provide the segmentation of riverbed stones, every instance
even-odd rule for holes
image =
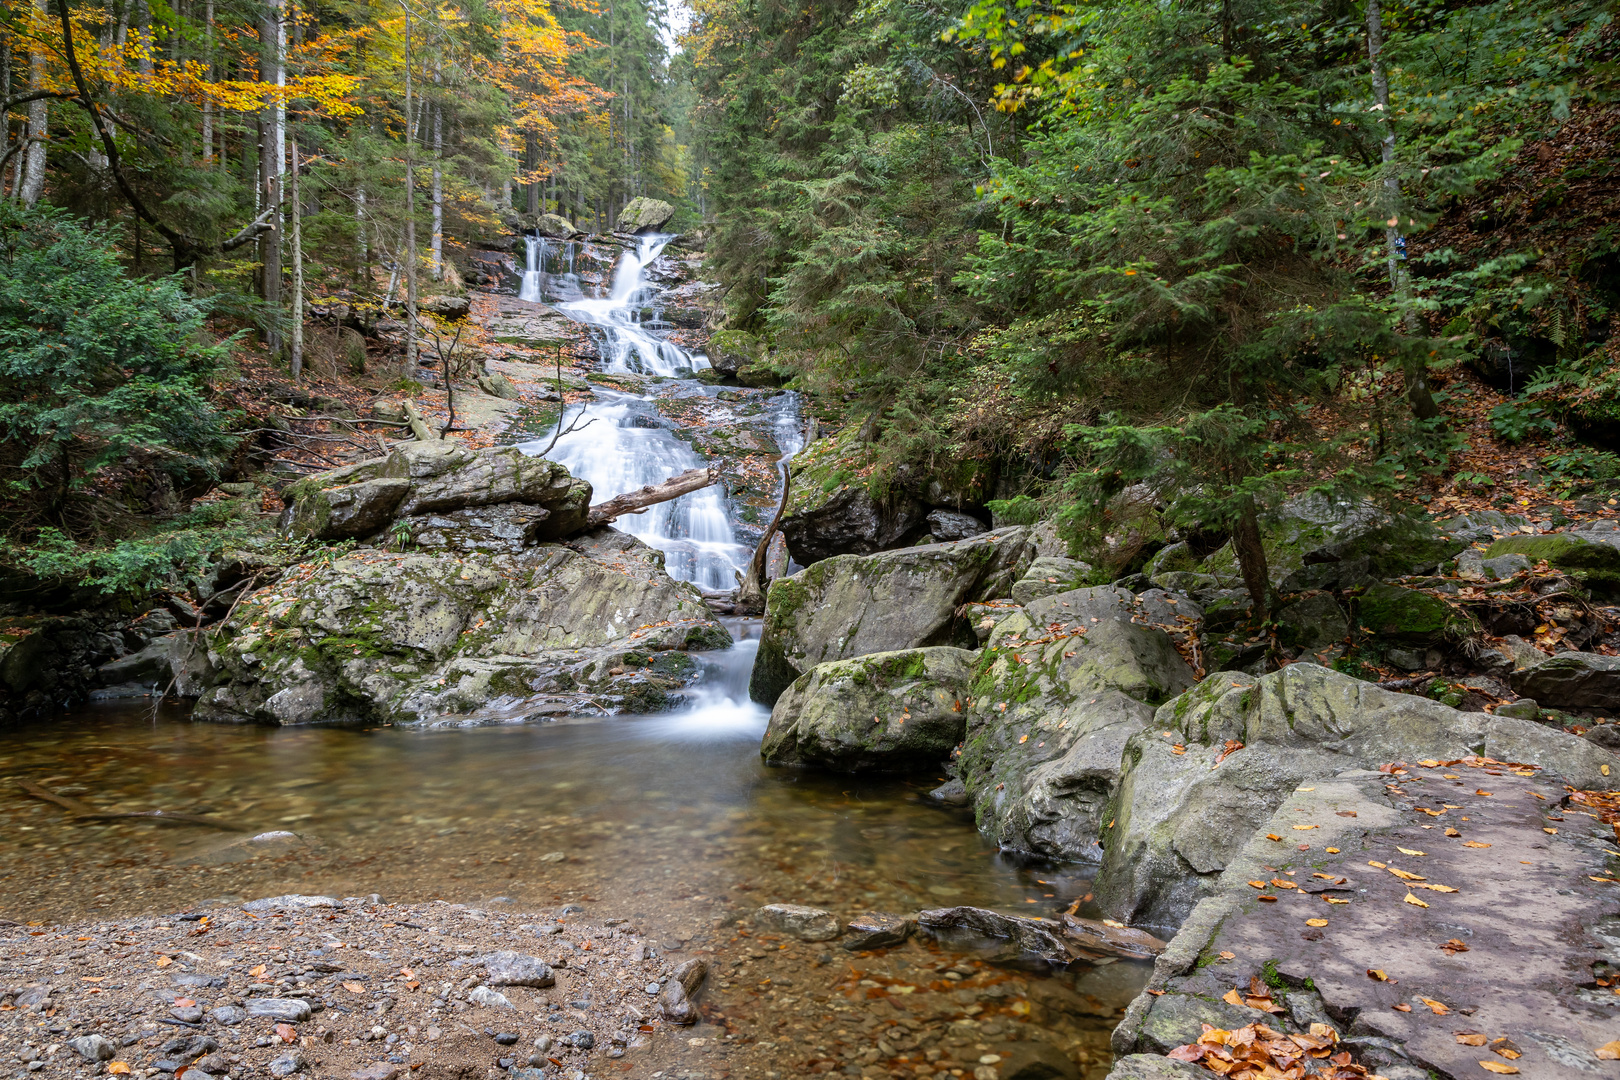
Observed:
[[[658,553],[627,536],[627,543],[588,553],[549,543],[511,555],[360,551],[312,567],[246,599],[208,641],[208,655],[219,674],[198,703],[197,718],[285,725],[373,720],[420,721],[444,716],[473,717],[495,703],[584,711],[654,711],[698,668],[683,650],[723,646],[730,641],[691,585],[671,580]]]
[[[268,1070],[274,1077],[286,1077],[302,1071],[307,1067],[307,1062],[301,1050],[294,1049],[280,1055],[275,1058],[269,1063]]]
[[[773,582],[768,593],[764,628],[749,690],[754,700],[771,705],[792,682],[817,664],[874,653],[950,644],[975,645],[971,630],[956,614],[963,603],[1004,596],[1028,564],[1027,530],[1014,526],[958,541],[861,556],[849,555],[823,560],[792,576]]]
[[[259,913],[281,910],[296,911],[303,911],[319,909],[335,910],[344,908],[343,903],[336,898],[328,896],[299,894],[286,894],[278,896],[258,899],[246,902],[241,906],[244,911]]]
[[[998,939],[1004,942],[1010,958],[1016,956],[1033,957],[1059,963],[1067,963],[1070,958],[1058,925],[1049,921],[1008,915],[979,907],[960,906],[949,908],[923,910],[917,916],[918,930],[948,941],[970,943],[975,939]]]
[[[842,772],[907,771],[944,761],[962,738],[965,725],[965,708],[974,659],[971,652],[947,646],[878,653],[817,665],[793,683],[776,702],[760,751],[768,763],[780,765],[811,765]]]
[[[84,1060],[93,1064],[113,1059],[116,1048],[110,1040],[99,1034],[91,1034],[70,1039],[69,1044]]]
[[[1532,698],[1540,705],[1561,708],[1620,710],[1620,657],[1580,652],[1563,652],[1514,672],[1510,678],[1514,691],[1524,697]]]
[[[1234,853],[1297,785],[1350,768],[1377,768],[1390,762],[1458,758],[1480,753],[1499,760],[1534,763],[1578,787],[1606,786],[1603,768],[1620,769],[1620,758],[1586,741],[1524,720],[1460,711],[1427,699],[1395,693],[1313,664],[1300,662],[1258,679],[1221,671],[1158,710],[1151,725],[1131,738],[1125,748],[1115,814],[1095,888],[1099,904],[1110,917],[1132,924],[1175,925],[1212,888]]]
[[[482,960],[491,986],[511,986],[548,987],[554,985],[555,980],[551,967],[538,957],[509,950],[502,950],[488,954]]]
[[[309,1020],[312,1015],[310,1003],[300,998],[250,998],[246,1004],[247,1017],[290,1023],[299,1023]]]
[[[762,925],[804,941],[815,942],[831,940],[842,934],[842,929],[836,917],[830,912],[820,908],[791,904],[771,904],[760,908],[756,914],[756,921]]]
[[[840,944],[845,949],[851,951],[862,951],[893,947],[902,944],[915,928],[915,920],[906,917],[888,913],[869,912],[852,919],[848,925],[846,937]]]

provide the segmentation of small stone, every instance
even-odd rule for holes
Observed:
[[[659,982],[653,981],[647,984],[645,991],[648,995],[655,996],[658,994],[661,988]]]
[[[519,1040],[519,1036],[514,1033],[504,1032],[495,1034],[494,1040],[498,1045],[507,1046],[514,1045]]]
[[[569,1034],[568,1041],[574,1048],[589,1050],[595,1046],[595,1036],[588,1031],[580,1030]]]
[[[1522,697],[1514,701],[1497,706],[1494,711],[1494,715],[1532,721],[1538,721],[1541,717],[1541,710],[1538,703],[1533,699]]]
[[[554,986],[555,979],[549,966],[537,957],[508,950],[500,950],[482,958],[491,986],[523,986],[540,988]]]
[[[584,907],[578,904],[567,904],[560,908],[557,913],[560,916],[566,916],[574,914],[580,914],[585,911]]]
[[[511,1069],[516,1063],[516,1059],[508,1057],[504,1057],[497,1060],[498,1067],[503,1070]]]
[[[83,1058],[88,1062],[95,1063],[112,1059],[116,1050],[112,1042],[100,1034],[91,1034],[70,1040],[69,1045]]]
[[[805,941],[825,941],[839,936],[841,929],[836,918],[827,910],[792,904],[773,904],[760,908],[756,916],[759,922]]]
[[[543,1034],[536,1037],[533,1042],[534,1047],[541,1052],[549,1051],[554,1045],[552,1037],[548,1035]]]
[[[294,894],[287,894],[279,896],[250,901],[242,905],[243,910],[256,913],[277,910],[343,909],[343,904],[335,898],[326,896]]]
[[[403,1070],[400,1066],[384,1062],[375,1062],[361,1068],[350,1074],[352,1080],[396,1080]]]
[[[468,994],[468,1001],[483,1007],[514,1008],[510,1000],[502,994],[487,987],[481,985],[473,988]]]
[[[246,1011],[240,1007],[227,1005],[214,1008],[208,1015],[213,1021],[226,1026],[233,1026],[241,1023],[246,1017]]]
[[[204,1010],[198,1006],[182,1006],[171,1009],[171,1014],[174,1018],[187,1023],[200,1023],[204,1016]]]
[[[312,1016],[312,1010],[308,1002],[301,999],[291,998],[260,998],[251,1000],[247,1003],[246,1012],[249,1017],[264,1018],[291,1023],[298,1023],[306,1021]]]
[[[279,1056],[271,1061],[268,1067],[271,1074],[277,1077],[286,1077],[303,1070],[306,1066],[306,1061],[301,1051],[295,1049]]]

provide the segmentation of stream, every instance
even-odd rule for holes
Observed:
[[[757,749],[769,715],[746,694],[760,628],[758,619],[727,619],[737,645],[702,658],[708,670],[680,711],[648,716],[590,717],[465,729],[235,727],[192,723],[179,705],[93,704],[7,733],[0,745],[0,777],[27,778],[105,811],[168,810],[213,817],[241,831],[227,832],[147,820],[79,821],[7,783],[0,796],[0,917],[30,922],[114,917],[294,892],[430,900],[538,911],[569,903],[637,919],[664,948],[711,948],[728,971],[746,962],[731,926],[766,903],[824,906],[845,920],[867,910],[912,913],[922,908],[974,905],[1020,914],[1053,915],[1090,893],[1084,870],[1025,863],[980,836],[968,811],[941,807],[926,796],[943,777],[868,778],[764,767]],[[776,972],[779,1050],[761,1042],[757,1062],[769,1078],[801,1054],[788,1045],[845,1036],[825,994],[782,990],[848,978],[849,985],[939,1000],[939,1023],[981,1025],[961,1036],[1054,1044],[1090,1078],[1107,1072],[1107,1038],[1118,1012],[1146,980],[1148,966],[1128,963],[1051,970],[1001,962],[986,942],[914,940],[858,959],[828,943],[827,973]],[[621,261],[608,297],[557,299],[558,308],[599,332],[604,369],[664,376],[647,396],[597,385],[586,425],[561,439],[552,455],[601,491],[625,491],[705,463],[656,411],[654,394],[711,396],[719,389],[689,377],[707,362],[660,339],[655,293],[643,275],[669,238],[654,237]],[[730,589],[752,553],[718,484],[618,524],[665,554],[670,573],[710,591]],[[784,459],[802,445],[796,396],[779,392],[764,413]],[[746,1011],[745,990],[722,977],[711,993],[716,1008]],[[1085,1008],[1032,1007],[1048,983]],[[918,1080],[963,1080],[964,1072],[918,1066]],[[550,274],[533,286],[555,299],[570,283]],[[242,838],[269,832],[282,835],[252,848]]]

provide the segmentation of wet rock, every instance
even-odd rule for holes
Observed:
[[[946,644],[965,638],[972,645],[971,630],[958,622],[957,609],[966,602],[1003,595],[1027,564],[1026,529],[1010,528],[947,544],[938,544],[865,556],[841,556],[819,562],[794,575],[771,583],[759,650],[749,686],[753,699],[771,705],[788,685],[817,664],[868,654]]]
[[[116,1048],[110,1040],[98,1033],[69,1039],[69,1044],[85,1061],[93,1063],[110,1060],[115,1056]]]
[[[595,1035],[588,1031],[580,1030],[570,1034],[567,1040],[569,1045],[577,1049],[586,1050],[592,1049],[595,1045]]]
[[[313,1012],[310,1005],[306,1000],[292,998],[251,998],[246,1003],[247,1017],[267,1019],[290,1023],[299,1023],[309,1020]]]
[[[760,908],[756,915],[756,920],[766,926],[804,941],[825,941],[838,937],[841,932],[841,928],[834,914],[822,909],[792,904],[773,904]]]
[[[468,1000],[474,1004],[482,1007],[511,1009],[515,1007],[506,996],[486,986],[475,986],[468,993]]]
[[[975,937],[1004,940],[1017,953],[1066,964],[1070,958],[1057,924],[1047,921],[1007,915],[981,908],[962,906],[950,908],[925,910],[917,915],[917,929],[935,936],[958,941]]]
[[[934,509],[925,516],[929,533],[936,542],[950,542],[969,538],[988,531],[987,527],[978,519],[968,514],[942,509]]]
[[[891,947],[903,943],[916,926],[912,919],[893,914],[870,912],[859,916],[849,922],[846,939],[841,943],[843,948],[852,951],[872,950]]]
[[[307,1064],[306,1060],[302,1052],[298,1050],[291,1050],[274,1058],[267,1067],[273,1077],[286,1077],[304,1070]]]
[[[1279,643],[1286,647],[1313,653],[1329,648],[1344,641],[1350,633],[1349,621],[1333,597],[1325,592],[1296,599],[1278,608],[1276,615]]]
[[[1320,666],[1302,662],[1258,679],[1222,676],[1208,680],[1158,710],[1151,725],[1127,743],[1117,798],[1117,815],[1094,891],[1103,910],[1120,921],[1160,926],[1178,924],[1201,896],[1207,895],[1234,852],[1301,782],[1355,768],[1374,769],[1390,761],[1458,758],[1478,752],[1505,761],[1533,762],[1583,789],[1602,782],[1602,766],[1620,767],[1620,759],[1587,741],[1522,720],[1460,711],[1430,700],[1391,692]]]
[[[1066,594],[1085,587],[1090,579],[1092,568],[1089,564],[1065,557],[1041,555],[1032,561],[1022,577],[1013,585],[1010,594],[1015,603],[1027,605],[1034,600],[1062,593]]]
[[[1167,942],[1145,931],[1066,913],[1060,918],[1064,933],[1074,947],[1097,955],[1129,959],[1150,960],[1165,951]]]
[[[1538,702],[1530,698],[1521,697],[1517,700],[1499,705],[1494,710],[1494,715],[1530,721],[1536,721],[1541,718],[1542,712]]]
[[[1077,1080],[1079,1073],[1075,1063],[1057,1047],[1043,1041],[1025,1041],[996,1047],[1000,1060],[994,1066],[1000,1080]]]
[[[952,779],[929,792],[929,797],[945,805],[954,806],[964,806],[970,803],[971,799],[962,780],[958,779]]]
[[[700,1017],[693,1000],[707,975],[707,961],[695,958],[683,962],[677,966],[659,996],[659,1009],[662,1016],[670,1022],[685,1025],[695,1023]]]
[[[244,911],[259,913],[281,910],[298,911],[321,909],[333,910],[345,907],[337,898],[325,896],[297,894],[288,894],[254,900],[241,905]]]
[[[1542,705],[1558,708],[1613,709],[1620,704],[1620,657],[1578,652],[1564,652],[1517,671],[1510,676],[1510,682],[1515,692]]]
[[[508,1033],[498,1033],[494,1036],[494,1040],[498,1045],[505,1046],[515,1045],[519,1039],[518,1034],[506,1032]]]
[[[944,761],[962,738],[974,654],[960,649],[943,646],[867,655],[818,665],[794,682],[777,701],[761,746],[761,755],[770,763],[812,765],[844,772],[881,771],[902,772]]]
[[[550,967],[537,957],[508,950],[502,950],[488,955],[482,958],[491,986],[513,986],[546,987],[554,985],[555,979]]]

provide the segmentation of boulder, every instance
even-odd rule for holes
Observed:
[[[794,575],[771,583],[760,644],[749,688],[753,699],[769,706],[801,675],[818,664],[869,654],[955,643],[975,645],[970,629],[956,615],[962,604],[1005,594],[1027,564],[1026,531],[1016,526],[951,543],[924,546],[866,556],[840,556],[819,562]]]
[[[218,682],[199,699],[196,718],[286,725],[380,720],[421,721],[446,715],[476,716],[495,704],[555,711],[652,711],[670,704],[669,695],[698,667],[683,650],[729,645],[730,635],[714,622],[694,587],[670,579],[658,554],[626,536],[630,549],[599,554],[546,543],[514,555],[357,552],[315,566],[309,573],[247,596],[232,617],[212,631],[207,644]]]
[[[843,772],[902,772],[934,766],[946,760],[962,738],[965,725],[964,705],[973,669],[973,653],[958,648],[941,646],[871,654],[817,665],[794,682],[776,701],[761,747],[762,758],[772,765],[812,765]]]
[[[544,507],[521,503],[504,503],[496,505],[444,512],[413,515],[401,519],[395,529],[390,530],[390,541],[403,539],[407,544],[424,551],[508,553],[516,554],[539,543],[550,511]]]
[[[926,504],[902,490],[888,490],[879,495],[870,490],[863,474],[873,462],[874,450],[863,438],[860,424],[849,425],[835,437],[816,440],[803,449],[791,462],[791,484],[779,526],[794,560],[805,566],[843,554],[863,555],[905,546],[920,538],[928,529]]]
[[[1620,657],[1578,652],[1564,652],[1513,672],[1509,680],[1515,692],[1542,706],[1561,708],[1620,710]]]
[[[763,925],[782,933],[807,941],[816,942],[830,940],[839,936],[843,932],[835,916],[824,909],[792,904],[772,904],[760,908],[756,915],[756,920]]]
[[[470,313],[470,302],[467,297],[442,295],[424,298],[420,305],[421,309],[439,317],[452,321],[458,321],[466,318]]]
[[[925,516],[929,533],[936,542],[950,542],[975,536],[988,531],[987,526],[971,515],[947,509],[933,509]]]
[[[1384,639],[1410,644],[1425,644],[1465,636],[1478,627],[1461,610],[1428,593],[1389,584],[1378,584],[1365,589],[1356,604],[1357,624]]]
[[[1309,653],[1316,653],[1345,642],[1350,633],[1349,621],[1333,596],[1323,593],[1315,593],[1294,599],[1279,607],[1275,616],[1278,640],[1283,647]]]
[[[521,399],[521,393],[517,386],[508,376],[499,373],[479,375],[475,382],[485,393],[498,398],[515,401]]]
[[[974,939],[998,939],[1006,943],[1007,951],[1016,956],[1033,957],[1057,963],[1067,963],[1070,957],[1058,924],[1047,920],[1008,915],[984,908],[962,906],[950,908],[919,911],[917,922],[918,930],[949,942],[970,942]]]
[[[319,540],[363,537],[381,533],[393,518],[516,502],[546,509],[549,516],[539,530],[539,538],[554,539],[579,530],[584,524],[591,497],[590,484],[570,476],[565,467],[545,459],[522,454],[517,448],[475,449],[455,440],[403,443],[385,456],[308,477],[284,489],[282,527]]]
[[[1598,538],[1596,533],[1567,532],[1559,534],[1511,536],[1495,541],[1485,553],[1487,559],[1510,554],[1524,555],[1532,562],[1547,562],[1552,568],[1564,572],[1599,598],[1620,599],[1620,547]]]
[[[560,215],[553,213],[545,213],[536,216],[534,228],[540,235],[553,239],[568,240],[582,234],[571,221]]]
[[[1117,1060],[1104,1080],[1204,1080],[1209,1072],[1197,1065],[1151,1054],[1132,1054]]]
[[[653,233],[663,229],[674,216],[675,208],[667,202],[646,197],[633,198],[621,211],[617,221],[616,231],[630,233]]]
[[[1023,576],[1011,588],[1011,597],[1016,603],[1027,604],[1037,599],[1084,588],[1090,580],[1092,568],[1089,564],[1060,556],[1038,555],[1031,563]]]
[[[1590,743],[1524,720],[1460,711],[1427,699],[1395,693],[1317,665],[1301,662],[1257,679],[1222,671],[1158,710],[1151,725],[1126,743],[1113,828],[1106,830],[1105,854],[1094,892],[1108,915],[1131,924],[1176,925],[1213,886],[1235,851],[1300,783],[1356,768],[1373,769],[1396,760],[1446,759],[1481,754],[1501,760],[1534,763],[1582,789],[1606,782],[1602,768],[1620,766],[1620,758]]]
[[[1443,534],[1468,543],[1490,542],[1504,536],[1517,535],[1533,527],[1527,518],[1517,515],[1510,515],[1497,511],[1477,511],[1472,513],[1440,522],[1438,527]]]
[[[861,951],[892,947],[903,943],[915,928],[915,921],[906,917],[892,914],[870,912],[854,918],[848,925],[846,939],[840,944],[848,951]]]

